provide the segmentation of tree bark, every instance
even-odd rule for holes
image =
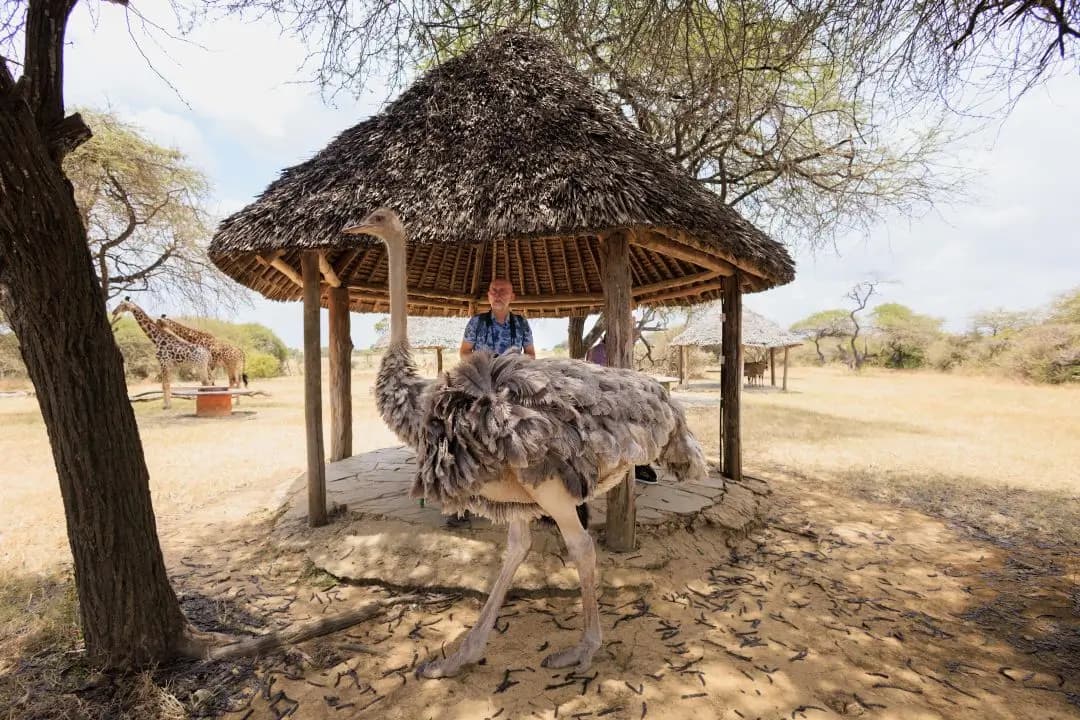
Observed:
[[[615,231],[605,239],[603,251],[603,282],[605,301],[607,366],[618,368],[633,368],[634,326],[632,312],[631,278],[629,259],[629,237],[627,231]],[[609,549],[620,552],[632,551],[636,546],[636,514],[632,475],[628,473],[621,483],[607,493],[606,543]]]
[[[317,253],[309,251],[302,254],[303,298],[304,371],[308,501],[309,509],[309,525],[314,528],[327,524],[324,452],[323,444],[320,325],[320,273]]]
[[[344,287],[329,288],[330,388],[331,424],[331,461],[338,461],[352,456],[351,358],[353,346],[351,339],[348,288]]]
[[[722,353],[724,357],[721,376],[723,451],[723,471],[726,476],[736,481],[741,480],[741,444],[740,421],[742,376],[742,355],[741,332],[742,303],[740,283],[740,274],[737,270],[734,275],[724,280],[723,297],[723,312]]]
[[[17,87],[0,82],[0,307],[14,330],[46,424],[62,497],[87,654],[94,665],[125,668],[145,666],[174,655],[188,625],[167,576],[158,539],[143,451],[124,378],[122,357],[115,343],[72,190],[59,165],[64,151],[51,136],[56,120],[64,24],[72,2],[31,5],[27,32],[41,33],[43,21],[58,37],[44,64],[28,51],[27,70],[33,90],[24,96]],[[38,51],[29,37],[28,50]]]
[[[568,347],[569,357],[573,359],[584,359],[588,349],[584,345],[584,328],[586,316],[571,316],[568,322]]]

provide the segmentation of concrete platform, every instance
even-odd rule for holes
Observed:
[[[415,453],[401,446],[373,451],[327,465],[327,501],[335,518],[327,528],[308,529],[306,476],[300,475],[289,490],[285,510],[274,531],[283,547],[304,551],[317,567],[347,581],[410,588],[438,589],[484,594],[498,565],[505,542],[505,529],[477,517],[469,527],[451,530],[444,526],[445,518],[437,506],[423,506],[409,495],[415,471]],[[639,531],[642,536],[638,552],[619,555],[599,552],[603,584],[608,587],[649,586],[651,573],[671,561],[671,550],[655,539],[677,529],[705,524],[719,529],[725,537],[739,538],[759,521],[769,490],[763,482],[747,478],[739,484],[716,474],[701,483],[675,484],[661,474],[659,485],[636,484]],[[561,540],[554,529],[534,522],[533,551],[515,577],[514,587],[518,594],[557,594],[577,592],[577,574],[566,559]],[[591,502],[593,536],[603,535],[605,500]]]

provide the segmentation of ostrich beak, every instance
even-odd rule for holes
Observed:
[[[342,232],[346,234],[374,234],[370,232],[374,226],[372,223],[362,222],[358,224],[349,226],[342,229]]]

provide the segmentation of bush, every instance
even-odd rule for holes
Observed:
[[[22,361],[18,340],[13,332],[0,332],[0,378],[11,377],[22,378],[26,377],[26,369]]]
[[[272,355],[256,350],[250,350],[246,356],[246,372],[250,379],[262,379],[276,377],[282,374],[281,361]]]
[[[969,338],[962,336],[945,335],[935,340],[925,349],[924,363],[939,371],[949,371],[969,363],[970,357],[971,342]]]
[[[1046,324],[1032,327],[1018,334],[1000,360],[1001,365],[1012,374],[1036,382],[1056,384],[1070,382],[1080,382],[1080,325]]]

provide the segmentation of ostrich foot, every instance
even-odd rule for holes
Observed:
[[[592,642],[584,640],[575,646],[558,651],[547,656],[541,663],[543,667],[555,669],[576,666],[578,671],[586,671],[591,664],[593,656],[599,647],[599,642]]]
[[[476,662],[479,658],[462,657],[461,653],[455,653],[445,658],[429,660],[417,666],[415,673],[416,679],[435,679],[447,677],[453,677],[459,674],[465,666]]]

